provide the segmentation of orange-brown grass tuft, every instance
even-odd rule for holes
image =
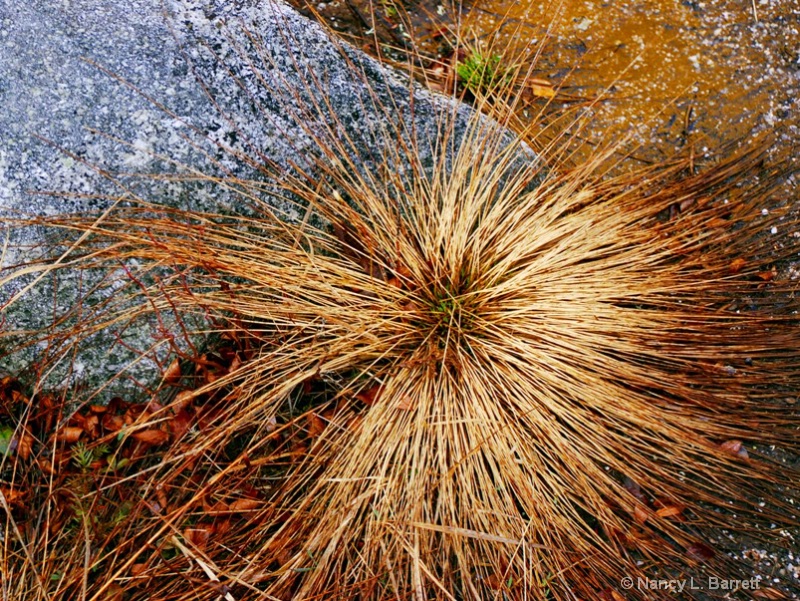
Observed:
[[[143,203],[96,217],[59,217],[45,220],[69,241],[88,232],[65,261],[71,268],[105,270],[126,282],[104,306],[103,318],[82,325],[78,337],[149,314],[197,314],[233,345],[224,368],[179,396],[180,407],[163,400],[132,428],[144,432],[190,408],[191,421],[205,419],[199,429],[161,429],[172,442],[157,464],[141,471],[143,496],[157,499],[154,486],[178,482],[169,511],[153,509],[141,547],[125,548],[82,585],[84,598],[97,599],[126,586],[130,597],[272,599],[642,599],[659,592],[621,588],[621,578],[699,573],[736,574],[729,558],[705,537],[709,528],[748,529],[755,519],[790,525],[797,513],[775,491],[797,479],[797,470],[760,457],[755,445],[775,445],[796,454],[800,416],[782,401],[800,385],[800,349],[792,285],[773,275],[798,244],[772,248],[762,240],[779,213],[760,214],[780,173],[764,166],[761,149],[740,153],[693,175],[682,161],[608,178],[609,152],[567,172],[526,158],[524,145],[499,136],[495,124],[476,118],[466,133],[457,133],[445,115],[433,166],[420,164],[414,132],[388,124],[375,152],[384,153],[381,172],[364,172],[347,140],[318,133],[319,156],[309,176],[282,174],[281,185],[310,217],[299,223],[283,223],[266,204],[250,216],[186,213]],[[252,501],[241,520],[198,546],[186,528],[232,510],[241,472],[248,474]]]

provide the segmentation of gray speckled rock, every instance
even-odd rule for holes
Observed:
[[[132,196],[194,210],[243,211],[241,197],[190,177],[192,173],[227,174],[264,181],[258,163],[272,162],[283,169],[302,164],[316,151],[309,130],[318,135],[348,135],[367,171],[388,119],[413,123],[420,140],[436,143],[439,112],[451,111],[462,128],[470,118],[471,109],[420,90],[414,93],[413,111],[407,81],[354,50],[342,50],[323,30],[284,5],[269,1],[129,0],[125,2],[101,0],[0,0],[0,215],[21,211],[44,214],[103,209],[124,187]],[[106,381],[154,341],[154,324],[142,324],[108,338],[89,339],[78,356],[62,363],[57,379],[62,381],[70,368],[77,376],[87,376],[92,387]],[[62,273],[55,296],[51,284],[42,285],[5,310],[4,331],[39,327],[74,304],[80,286]],[[129,368],[106,389],[108,393],[152,381],[154,365],[168,361],[169,347],[163,345]],[[5,266],[31,256],[26,244],[42,242],[42,231],[14,231]],[[11,348],[18,338],[0,337],[4,371],[16,372],[34,356]],[[326,99],[338,122],[317,115],[301,113],[293,94],[300,94],[306,104]],[[176,173],[182,178],[157,180],[129,175],[135,173]],[[5,303],[24,279],[4,284],[0,300]],[[57,355],[59,351],[40,343],[37,351]],[[375,107],[376,102],[391,107],[391,115]],[[258,51],[245,31],[258,39]],[[236,155],[251,157],[251,162],[235,159]]]

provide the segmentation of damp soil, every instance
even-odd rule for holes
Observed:
[[[605,2],[588,0],[557,3],[503,0],[454,4],[432,0],[410,0],[400,3],[377,0],[338,0],[309,3],[302,0],[290,0],[302,13],[322,21],[350,42],[388,62],[404,63],[415,52],[423,57],[423,69],[450,56],[458,34],[488,49],[509,48],[516,56],[538,56],[533,76],[551,84],[560,93],[537,118],[556,124],[566,111],[580,110],[590,118],[577,135],[579,154],[624,138],[628,161],[641,164],[654,163],[681,153],[690,153],[701,165],[704,159],[737,146],[757,144],[767,136],[771,142],[765,158],[786,165],[786,179],[771,205],[788,205],[795,216],[800,209],[800,182],[790,173],[799,171],[795,157],[800,141],[800,0],[686,0],[643,2],[628,0]],[[800,527],[787,530],[768,525],[750,525],[751,535],[718,530],[705,533],[715,550],[741,562],[738,577],[746,579],[758,574],[760,588],[749,598],[800,598]],[[752,448],[767,458],[797,470],[800,459],[780,448]],[[765,248],[781,244],[781,237],[800,237],[800,231],[764,231]],[[800,263],[779,266],[782,278],[800,283]],[[696,599],[732,598],[723,590],[694,593]],[[800,505],[798,490],[783,490],[784,503]],[[787,411],[796,411],[799,390],[787,395]],[[769,497],[758,504],[769,508]]]

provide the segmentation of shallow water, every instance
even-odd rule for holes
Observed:
[[[532,76],[550,82],[560,93],[533,123],[537,129],[557,123],[543,138],[547,140],[557,131],[568,131],[568,144],[579,161],[591,156],[596,147],[624,142],[625,167],[656,163],[677,154],[693,157],[695,168],[731,151],[731,147],[752,145],[764,134],[773,134],[767,159],[796,172],[764,206],[789,205],[800,212],[800,0],[615,0],[565,0],[558,2],[487,0],[332,0],[313,4],[317,15],[355,44],[374,53],[377,44],[385,58],[388,47],[415,46],[432,61],[445,58],[457,36],[481,44],[491,53],[502,54],[504,48],[539,56]],[[534,98],[527,112],[534,117],[545,103],[545,98]],[[585,116],[580,129],[563,127],[578,115]],[[407,8],[407,15],[391,15],[392,5]],[[793,280],[800,280],[800,266],[790,267]],[[789,228],[778,235],[800,236],[800,232]],[[766,232],[770,240],[778,242],[771,231]]]
[[[511,47],[547,41],[537,75],[565,87],[565,91],[593,98],[602,93],[607,99],[595,106],[593,122],[585,134],[591,142],[600,142],[634,131],[638,142],[657,155],[670,154],[691,142],[701,152],[778,127],[783,128],[782,140],[787,146],[800,140],[800,99],[800,0],[635,1],[566,1],[559,3],[496,1],[474,3],[467,23],[489,44],[487,36],[504,19],[497,42]]]
[[[374,52],[376,39],[382,48],[407,44],[409,37],[400,22],[412,22],[410,36],[428,56],[454,39],[453,33],[436,34],[450,27],[491,47],[537,50],[543,42],[543,52],[534,75],[551,82],[573,97],[604,98],[592,110],[592,120],[584,135],[593,144],[613,140],[632,131],[649,160],[658,160],[690,145],[699,153],[736,141],[752,139],[752,134],[780,128],[784,149],[800,139],[800,0],[615,0],[514,1],[510,0],[334,0],[310,3],[316,14],[354,43]],[[409,11],[404,20],[393,7]],[[297,6],[307,6],[303,0],[292,0]]]

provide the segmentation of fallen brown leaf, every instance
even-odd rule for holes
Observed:
[[[146,444],[153,445],[161,444],[167,441],[170,435],[165,431],[157,429],[147,429],[134,432],[131,436],[135,439]]]
[[[169,429],[176,440],[181,438],[191,427],[194,420],[194,414],[187,409],[183,409],[168,422]]]
[[[179,359],[175,357],[165,372],[163,378],[165,383],[169,385],[173,385],[177,383],[180,379],[182,375],[181,372],[181,368]]]
[[[26,425],[22,430],[18,438],[17,453],[21,459],[26,460],[30,457],[34,440],[33,435],[28,427]]]
[[[313,412],[311,412],[306,417],[308,428],[308,437],[315,438],[319,436],[324,432],[326,425],[325,421],[320,416]]]
[[[706,561],[714,557],[716,553],[711,547],[701,542],[696,542],[688,547],[686,553],[689,558],[702,562]]]
[[[116,432],[120,430],[124,425],[124,420],[123,416],[118,415],[114,415],[110,413],[106,413],[102,419],[102,425],[105,430],[109,432]]]
[[[504,585],[500,579],[496,574],[491,574],[483,580],[486,586],[493,590],[499,591],[505,589]]]
[[[255,499],[243,498],[244,499],[239,499],[230,504],[229,507],[230,511],[235,512],[241,512],[254,510],[259,508],[263,506],[263,502],[259,499]]]
[[[99,426],[100,420],[99,416],[94,414],[90,414],[85,418],[83,425],[83,429],[90,438],[96,438],[99,434]]]
[[[70,443],[74,443],[79,440],[84,431],[82,427],[66,426],[57,432],[56,439],[59,441]]]
[[[637,505],[634,508],[633,516],[635,522],[641,525],[645,524],[649,517],[649,512],[641,506]]]
[[[375,384],[370,387],[362,391],[355,395],[355,398],[361,401],[368,406],[374,405],[378,400],[382,391],[382,386],[379,384]]]
[[[191,404],[193,400],[195,395],[194,391],[190,390],[185,390],[178,393],[175,397],[170,406],[173,412],[177,413],[187,407]]]
[[[211,533],[211,527],[196,527],[194,528],[188,528],[183,531],[183,536],[185,540],[201,550],[205,550]]]
[[[732,261],[729,267],[730,273],[739,273],[746,264],[747,262],[746,260],[740,257]]]
[[[4,486],[0,486],[0,492],[3,496],[8,504],[11,505],[16,504],[22,500],[24,494],[19,488]]]

